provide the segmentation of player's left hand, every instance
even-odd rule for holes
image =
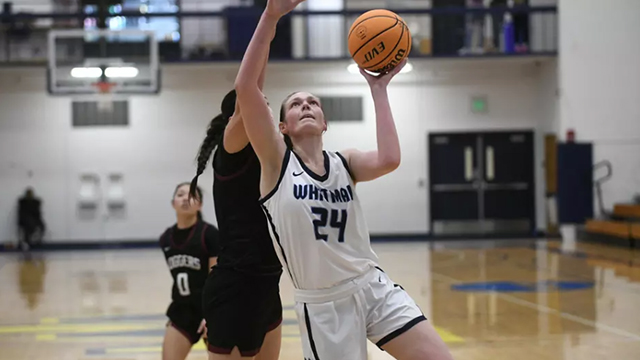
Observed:
[[[265,12],[270,15],[280,18],[295,9],[298,5],[307,0],[268,0]]]
[[[400,72],[404,67],[409,60],[405,59],[401,62],[389,72],[376,75],[372,75],[368,73],[362,68],[360,68],[360,73],[364,76],[371,88],[378,87],[384,88],[388,85],[392,78]]]
[[[202,333],[204,338],[207,338],[207,334],[206,321],[207,320],[203,319],[198,329],[198,333]]]

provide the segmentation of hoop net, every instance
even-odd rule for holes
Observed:
[[[98,91],[97,100],[98,110],[101,112],[113,112],[114,103],[113,98],[113,92],[112,94],[113,89],[116,84],[108,82],[98,82],[93,84],[93,85],[97,87]]]

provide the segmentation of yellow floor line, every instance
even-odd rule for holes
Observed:
[[[442,338],[445,343],[460,343],[464,342],[464,339],[448,331],[438,327],[434,327],[438,333]]]
[[[62,332],[69,333],[107,332],[141,330],[153,330],[159,328],[158,324],[152,324],[104,324],[100,325],[80,324],[69,324],[47,325],[28,325],[24,326],[18,325],[4,326],[0,326],[0,334],[34,333],[43,332],[50,332],[58,333]]]
[[[54,334],[37,334],[36,337],[36,341],[55,341],[57,338],[58,337]]]

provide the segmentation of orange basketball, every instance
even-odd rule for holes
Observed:
[[[407,57],[411,49],[412,41],[411,35],[408,27],[404,20],[392,11],[378,9],[369,11],[361,15],[351,26],[348,37],[348,48],[353,59],[362,68],[375,73],[384,73],[391,70]]]

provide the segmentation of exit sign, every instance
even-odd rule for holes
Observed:
[[[488,104],[487,97],[485,96],[473,96],[471,99],[471,109],[472,113],[483,114],[487,113],[488,111]]]

